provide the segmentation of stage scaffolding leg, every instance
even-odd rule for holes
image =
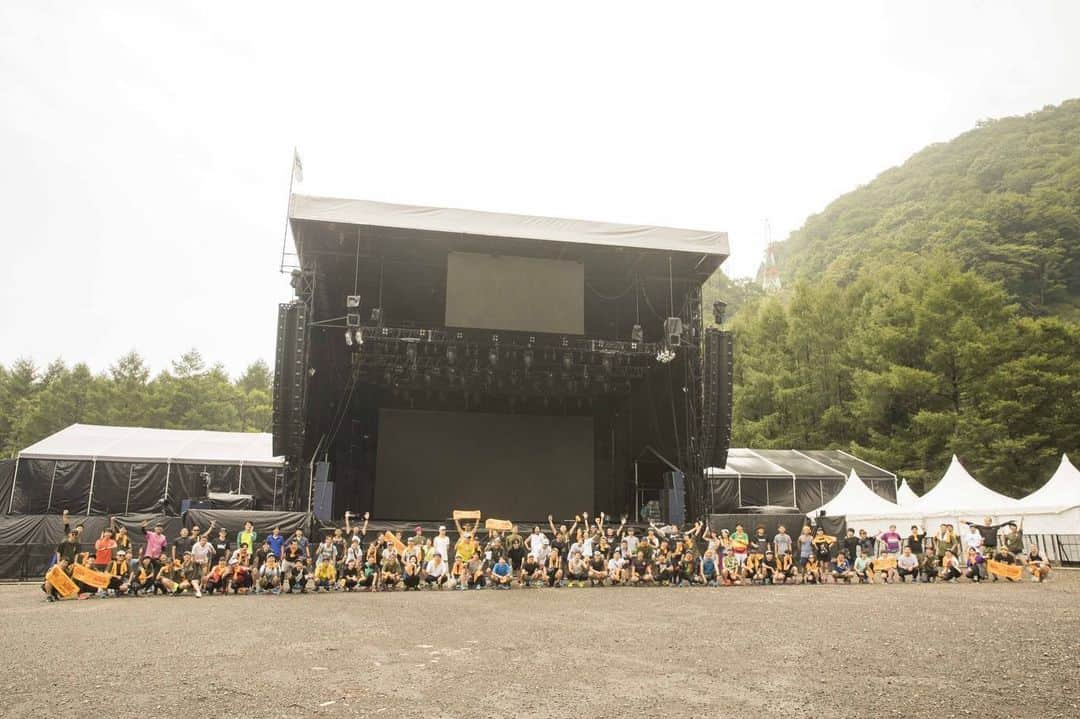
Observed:
[[[167,460],[167,465],[166,480],[164,492],[162,499],[162,514],[166,514],[168,498],[168,493],[171,471],[171,460]]]
[[[128,514],[130,502],[130,492],[133,475],[134,464],[132,463],[129,468],[129,481],[127,487],[127,491],[125,501],[124,515]]]

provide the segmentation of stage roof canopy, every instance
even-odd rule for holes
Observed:
[[[290,201],[289,216],[292,221],[307,221],[410,230],[422,232],[533,240],[586,245],[632,248],[725,257],[730,253],[727,232],[704,231],[645,225],[635,225],[458,209],[403,205],[361,200],[293,195]]]
[[[20,452],[19,457],[25,459],[117,461],[124,462],[164,462],[213,465],[236,464],[275,467],[284,466],[284,458],[272,456],[272,435],[265,433],[249,433],[161,429],[74,424],[41,440]]]
[[[728,454],[727,468],[706,468],[706,475],[711,477],[738,476],[749,478],[785,478],[846,480],[853,470],[863,481],[885,481],[894,482],[896,478],[894,474],[840,450],[790,450],[731,448]]]

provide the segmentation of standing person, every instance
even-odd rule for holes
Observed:
[[[293,538],[297,543],[302,555],[307,559],[311,559],[310,547],[310,543],[307,537],[305,536],[302,528],[297,528],[294,533]]]
[[[440,525],[437,533],[433,540],[433,544],[435,553],[441,556],[444,564],[449,563],[453,558],[450,553],[450,538],[447,534],[446,525]]]
[[[939,525],[939,529],[934,539],[934,552],[940,566],[947,552],[952,552],[955,557],[960,550],[959,539],[950,524],[944,524]]]
[[[104,529],[101,533],[99,539],[95,541],[95,550],[94,567],[96,571],[103,572],[107,571],[113,560],[113,554],[117,547],[117,543],[113,538],[111,529]]]
[[[247,546],[249,555],[253,554],[256,546],[257,534],[251,521],[246,521],[243,528],[237,535],[236,542],[237,546]]]
[[[964,543],[968,549],[974,549],[981,552],[985,539],[983,533],[969,523],[968,524],[968,531],[964,536]]]
[[[736,524],[734,532],[730,535],[731,551],[738,562],[741,568],[745,566],[748,556],[749,538],[744,529],[742,524]]]
[[[218,536],[213,543],[213,561],[216,562],[223,558],[227,560],[232,556],[232,547],[227,537],[227,530],[223,527],[219,529]]]
[[[118,526],[115,516],[110,517],[110,527],[113,531],[113,535],[117,544],[117,550],[124,550],[125,554],[130,562],[134,555],[132,543],[130,538],[126,530],[123,526]]]
[[[804,525],[797,540],[799,554],[798,557],[798,564],[801,569],[814,554],[814,539],[810,525]]]
[[[965,522],[971,529],[981,534],[983,540],[981,546],[984,556],[991,556],[997,551],[998,543],[998,535],[1001,529],[1015,522],[1011,520],[994,525],[992,517],[986,516],[983,524],[978,524],[969,521]]]
[[[818,526],[813,540],[815,556],[821,568],[820,571],[823,576],[831,571],[832,557],[832,552],[836,542],[835,538],[826,534],[822,528]]]
[[[1022,524],[1023,520],[1022,518],[1020,527],[1014,522],[1009,523],[1009,531],[1004,537],[1004,545],[1009,554],[1013,557],[1015,561],[1021,561],[1021,556],[1024,551],[1024,546],[1022,530]]]
[[[889,529],[878,536],[878,540],[882,543],[882,556],[891,557],[897,557],[900,552],[902,538],[896,530],[896,525],[889,525]]]
[[[171,546],[171,558],[175,561],[182,561],[185,553],[190,551],[194,543],[194,538],[186,527],[182,527],[178,536],[173,542]]]
[[[849,559],[857,557],[860,544],[860,539],[856,536],[854,528],[847,528],[846,536],[841,541],[841,547]]]
[[[924,551],[924,546],[927,532],[916,525],[912,525],[910,529],[910,533],[905,539],[904,544],[917,559],[921,558]]]
[[[187,551],[183,556],[183,560],[179,569],[180,577],[180,593],[191,588],[196,598],[202,598],[201,587],[203,576],[203,570],[193,560],[193,556],[191,551]]]
[[[198,567],[204,576],[209,571],[215,552],[214,546],[209,543],[205,534],[200,535],[197,542],[192,546],[191,551],[193,561]]]
[[[541,530],[539,525],[533,527],[532,532],[526,540],[527,547],[530,555],[536,559],[538,564],[542,564],[546,561],[548,554],[549,540]]]
[[[159,523],[154,526],[153,531],[147,531],[148,521],[144,520],[139,526],[146,539],[146,544],[143,549],[143,556],[150,558],[156,570],[162,565],[164,551],[167,544],[167,540],[163,531],[163,526]]]
[[[277,560],[281,560],[284,549],[286,538],[280,531],[280,526],[274,526],[270,534],[264,540],[268,546],[270,551]]]
[[[864,555],[869,558],[876,556],[876,547],[877,543],[875,537],[869,536],[865,529],[859,529],[859,544]]]
[[[906,544],[904,547],[900,556],[897,560],[897,573],[901,583],[906,582],[907,576],[911,578],[912,583],[917,582],[919,575],[919,557],[912,550],[911,544]]]
[[[514,574],[520,582],[522,578],[522,568],[525,557],[528,552],[525,541],[518,532],[517,525],[514,525],[511,534],[506,537],[507,556]]]
[[[777,532],[772,541],[774,551],[777,557],[792,553],[793,545],[792,539],[788,533],[784,525],[778,525]]]

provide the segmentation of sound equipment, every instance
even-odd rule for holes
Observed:
[[[328,522],[333,520],[333,500],[334,484],[329,480],[330,465],[327,461],[316,462],[315,468],[312,510],[317,519]]]
[[[732,333],[709,327],[705,334],[702,434],[702,457],[705,467],[725,468],[728,450],[730,446],[733,403],[733,351],[734,341]]]
[[[182,499],[180,507],[180,514],[183,515],[190,509],[212,509],[212,502],[208,499]]]
[[[661,513],[666,524],[681,526],[685,521],[685,478],[682,472],[671,471],[663,473],[664,487],[661,493]]]
[[[306,363],[306,326],[307,304],[301,301],[279,304],[272,410],[273,454],[296,458],[302,457],[304,440],[304,423],[303,410],[307,380]]]
[[[678,347],[681,341],[681,337],[683,329],[682,319],[679,317],[669,317],[664,322],[665,342],[671,347]]]

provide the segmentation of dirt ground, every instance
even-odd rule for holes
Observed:
[[[692,588],[515,589],[510,591],[438,592],[242,597],[97,599],[49,604],[33,584],[0,586],[0,641],[6,665],[0,676],[0,716],[223,717],[693,717],[1077,717],[1080,710],[1080,571],[1060,570],[1045,584]]]

